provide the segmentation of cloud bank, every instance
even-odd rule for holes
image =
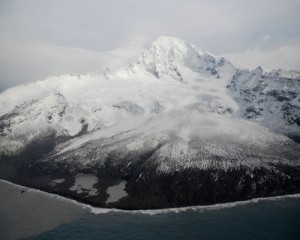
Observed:
[[[260,65],[269,68],[276,68],[299,69],[300,16],[300,2],[296,0],[232,0],[228,1],[220,0],[163,0],[134,0],[122,1],[100,0],[67,0],[63,1],[49,0],[29,0],[25,1],[15,0],[1,0],[0,5],[0,91],[17,84],[63,73],[84,73],[97,70],[103,65],[103,53],[118,48],[123,48],[129,46],[146,46],[161,34],[180,38],[214,54],[226,56],[239,66],[250,68]]]

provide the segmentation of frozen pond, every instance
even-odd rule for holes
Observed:
[[[55,185],[63,183],[65,180],[66,179],[54,179],[56,180],[52,180],[50,183],[51,186],[55,186]]]
[[[92,174],[78,174],[80,175],[76,175],[74,184],[70,189],[71,191],[75,191],[79,194],[83,193],[88,194],[91,196],[95,196],[99,194],[98,190],[93,186],[99,181],[98,177]],[[113,186],[108,187],[106,191],[109,196],[106,202],[107,203],[109,203],[116,202],[122,198],[127,196],[128,195],[125,189],[127,182],[128,181],[122,181],[118,184]]]
[[[69,189],[72,191],[76,191],[78,194],[83,193],[87,193],[92,196],[94,196],[98,194],[98,190],[92,186],[98,182],[98,178],[95,175],[91,174],[79,174],[81,175],[76,175],[75,180],[75,184]]]
[[[108,195],[109,193],[109,197],[106,202],[106,203],[110,203],[115,202],[128,195],[126,191],[125,190],[125,186],[126,188],[127,181],[122,181],[117,185],[113,185],[115,186],[108,187],[107,192]]]

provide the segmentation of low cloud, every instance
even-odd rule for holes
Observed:
[[[0,44],[0,92],[10,87],[31,81],[41,80],[53,75],[70,74],[77,74],[96,73],[102,71],[107,67],[112,68],[120,67],[135,59],[142,50],[141,47],[132,45],[118,49],[102,52],[93,51],[80,48],[71,48],[39,44]]]
[[[294,68],[299,69],[299,45],[290,45],[286,43],[299,43],[300,35],[300,0],[232,0],[228,1],[220,0],[163,0],[138,0],[122,1],[100,0],[66,0],[62,1],[44,0],[29,0],[25,1],[13,0],[0,0],[0,91],[23,82],[41,79],[51,75],[70,73],[86,73],[110,64],[115,61],[113,56],[121,60],[132,55],[136,51],[119,52],[110,50],[130,45],[145,46],[160,35],[175,36],[193,44],[200,48],[221,56],[225,53],[228,58],[237,65],[246,68],[253,68],[258,65],[262,65],[268,68]],[[110,51],[109,57],[101,51]]]
[[[289,70],[300,70],[300,43],[295,45],[283,46],[278,48],[266,51],[258,49],[250,49],[244,52],[222,54],[227,58],[236,66],[242,68],[246,68],[253,69],[259,66],[272,70],[273,69],[280,69],[278,68]]]

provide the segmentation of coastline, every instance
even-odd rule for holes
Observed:
[[[68,202],[76,205],[88,211],[93,214],[119,213],[132,214],[139,214],[152,215],[172,213],[179,213],[187,211],[198,211],[200,212],[205,211],[222,209],[227,208],[231,208],[245,205],[254,204],[265,201],[273,201],[282,200],[290,198],[300,198],[300,193],[294,194],[289,194],[276,196],[255,198],[243,201],[238,201],[232,202],[207,205],[192,206],[173,208],[154,209],[136,210],[125,210],[114,208],[102,208],[98,207],[70,198],[54,193],[52,193],[37,189],[21,185],[11,182],[7,180],[0,179],[0,181],[15,187],[20,188],[21,191],[27,188],[27,191],[34,192],[47,195],[49,198],[53,198]]]

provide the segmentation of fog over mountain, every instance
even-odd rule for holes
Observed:
[[[148,47],[158,36],[165,35],[175,36],[218,55],[226,57],[239,68],[245,68],[255,69],[258,65],[268,69],[275,69],[282,68],[288,70],[294,69],[299,70],[300,36],[299,14],[300,6],[299,1],[294,0],[280,1],[237,0],[225,1],[190,0],[186,1],[170,0],[160,1],[156,0],[148,1],[142,1],[134,0],[118,2],[105,0],[92,0],[88,1],[78,0],[68,0],[61,2],[47,0],[43,1],[33,0],[24,1],[12,0],[1,0],[0,5],[0,91],[21,83],[45,79],[50,76],[70,73],[81,74],[98,72],[107,67],[112,67],[116,65],[108,63],[106,55],[118,49],[130,48],[128,54],[120,54],[115,59],[121,58],[136,50]]]

